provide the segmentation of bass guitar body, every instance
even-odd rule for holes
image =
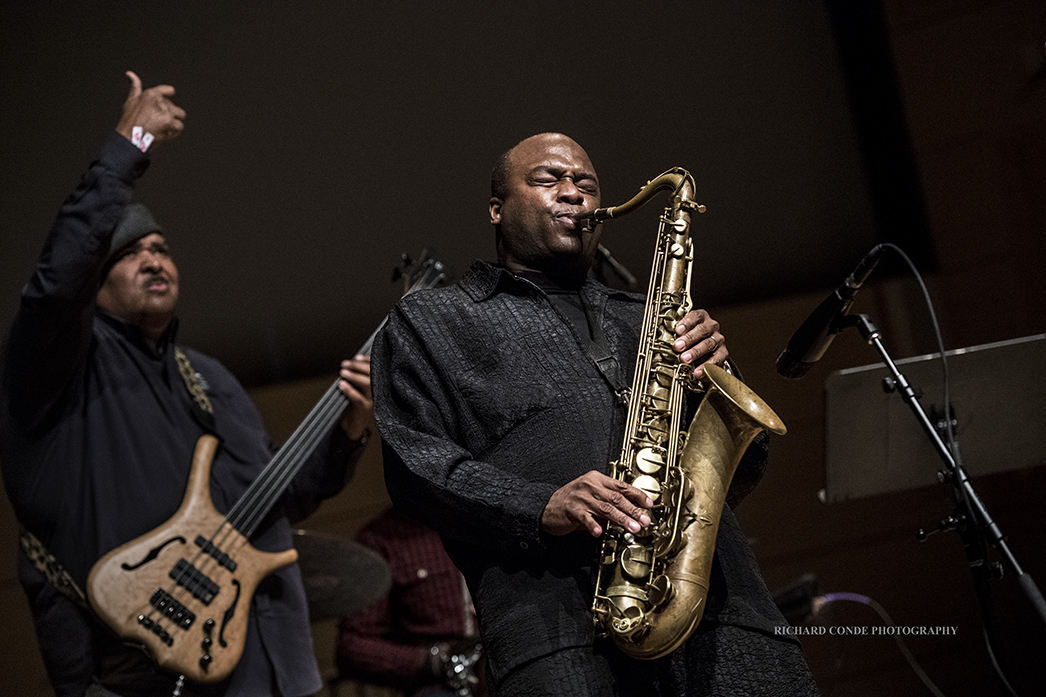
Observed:
[[[93,566],[87,582],[88,597],[96,613],[123,638],[142,644],[160,666],[200,682],[216,682],[228,676],[238,663],[244,648],[250,603],[258,584],[273,571],[294,562],[298,556],[294,548],[277,554],[259,551],[214,508],[210,495],[210,467],[219,441],[206,434],[197,443],[186,493],[178,512],[160,527],[109,552]]]

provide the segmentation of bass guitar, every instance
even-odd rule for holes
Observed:
[[[232,672],[242,655],[246,636],[249,604],[259,583],[272,572],[297,560],[298,554],[294,548],[274,554],[255,549],[248,540],[324,436],[333,428],[348,401],[335,382],[225,516],[214,508],[210,494],[210,469],[219,441],[209,434],[198,439],[183,500],[177,512],[163,525],[107,553],[92,566],[86,589],[92,609],[120,636],[142,646],[160,666],[198,682],[218,682]],[[394,278],[404,277],[405,294],[439,285],[448,277],[443,264],[425,254],[416,262],[403,254],[404,265],[395,269]],[[357,353],[367,356],[382,322]]]

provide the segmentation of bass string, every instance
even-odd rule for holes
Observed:
[[[235,550],[228,548],[230,538],[244,540],[249,538],[277,498],[293,478],[306,459],[304,455],[311,451],[333,423],[345,400],[335,381],[281,450],[277,454],[206,541],[216,553],[235,558]],[[191,570],[183,580],[173,579],[165,590],[171,597],[185,605],[190,597],[195,597],[189,587],[210,578],[213,572],[219,569],[220,563],[213,555],[201,547],[191,558]],[[147,616],[152,620],[155,613],[163,621],[171,621],[155,606]],[[237,531],[241,537],[234,536]]]
[[[279,452],[272,462],[237,505],[237,510],[228,517],[234,525],[244,536],[249,538],[268,511],[297,474],[320,440],[324,438],[341,413],[347,400],[335,381],[292,438]]]
[[[338,386],[340,380],[336,380],[280,451],[256,482],[259,486],[252,485],[230,513],[229,517],[236,528],[249,538],[268,510],[301,468],[304,460],[337,419],[347,399]],[[427,288],[433,287],[446,277],[441,265],[430,259],[419,278],[412,282],[405,295]],[[388,320],[387,316],[355,355],[370,355],[375,337]]]
[[[339,388],[337,379],[330,387],[261,474],[238,501],[228,515],[211,535],[207,541],[216,552],[234,556],[225,547],[234,531],[246,538],[250,537],[274,503],[297,474],[306,459],[339,415],[346,398]],[[220,562],[201,548],[192,558],[192,571],[189,577],[191,583],[210,576],[207,572],[220,566]],[[428,262],[421,277],[414,281],[405,294],[434,286],[446,277],[438,264]],[[388,321],[386,316],[356,354],[370,356],[375,337]],[[174,598],[181,594],[178,589],[183,585],[174,580],[166,590]],[[160,612],[154,608],[149,615]]]
[[[323,427],[329,419],[329,412],[336,411],[338,398],[341,394],[335,381],[288,441],[289,448],[281,449],[262,473],[205,542],[217,553],[235,558],[235,550],[228,548],[230,538],[235,539],[234,533],[239,532],[243,539],[249,538],[258,523],[271,506],[267,499],[275,500],[274,496],[266,496],[266,490],[274,486],[281,490],[274,493],[278,495],[298,470],[293,467],[286,467],[284,463],[306,450],[311,450],[319,436],[330,426]],[[203,581],[220,567],[220,562],[201,547],[191,558],[192,569],[184,580],[191,585]],[[165,590],[173,598],[184,604],[191,597],[195,597],[185,585],[174,578]],[[154,607],[147,616],[151,619],[155,613],[162,619],[164,614]],[[270,479],[275,480],[275,484],[270,486]],[[293,472],[283,471],[294,468]]]

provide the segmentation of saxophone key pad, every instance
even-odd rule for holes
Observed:
[[[648,598],[654,607],[659,607],[665,604],[672,597],[674,588],[669,578],[665,574],[660,574],[649,584],[648,591]]]
[[[647,493],[656,505],[661,496],[661,487],[660,483],[656,478],[649,475],[641,475],[632,482],[633,486]]]
[[[650,447],[645,447],[637,452],[635,458],[635,462],[638,469],[645,474],[654,474],[660,471],[665,463],[663,450]]]
[[[653,557],[650,551],[646,546],[636,544],[628,546],[621,555],[621,566],[625,573],[633,578],[640,579],[644,578],[649,574],[652,564]]]

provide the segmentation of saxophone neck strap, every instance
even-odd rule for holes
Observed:
[[[540,291],[573,331],[586,356],[594,363],[619,400],[623,398],[626,403],[629,386],[624,381],[619,363],[610,348],[603,330],[603,321],[608,297],[600,293],[590,293],[584,284],[573,287],[543,273],[535,271],[520,271],[513,274]]]
[[[629,386],[624,381],[618,360],[613,354],[606,339],[603,329],[603,321],[606,305],[606,296],[599,295],[594,305],[583,291],[578,293],[588,326],[589,341],[582,341],[585,352],[594,363],[620,399],[623,395],[626,402]]]

